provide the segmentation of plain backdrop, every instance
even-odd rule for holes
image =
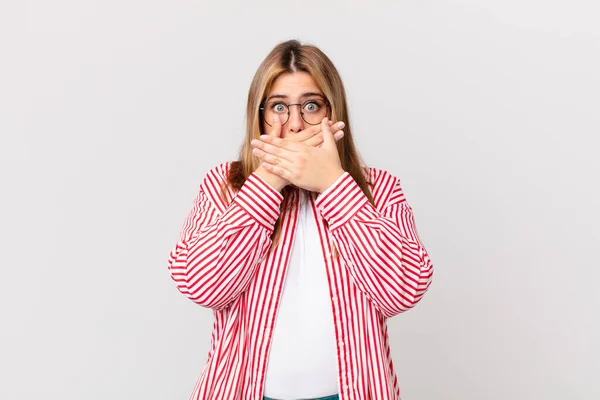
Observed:
[[[600,8],[596,1],[500,0],[362,2],[304,1],[300,2],[80,1],[2,1],[0,8],[0,143],[2,276],[0,280],[0,399],[8,400],[41,399],[188,399],[207,357],[213,314],[179,294],[168,274],[167,259],[204,174],[218,163],[235,159],[243,137],[245,104],[250,82],[261,61],[278,42],[294,38],[320,47],[333,60],[345,82],[356,144],[367,163],[398,175],[435,268],[434,283],[417,308],[389,320],[392,351],[404,400],[465,399],[598,399],[600,366],[599,255]]]

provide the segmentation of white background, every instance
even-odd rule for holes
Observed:
[[[354,137],[366,162],[400,176],[409,203],[413,206],[419,232],[436,267],[433,284],[417,308],[389,320],[392,350],[404,400],[464,399],[600,399],[597,381],[600,370],[598,272],[600,89],[600,7],[596,1],[544,1],[540,0],[351,2],[301,1],[214,3],[199,1],[2,1],[0,8],[0,143],[2,276],[0,280],[0,399],[187,399],[206,360],[213,314],[179,294],[168,274],[166,259],[206,171],[220,162],[235,159],[244,134],[244,114],[249,84],[260,62],[278,42],[293,38],[319,46],[338,67],[347,89]]]

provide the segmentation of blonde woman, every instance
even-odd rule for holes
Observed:
[[[400,398],[400,389],[391,357],[386,320],[413,307],[422,297],[432,281],[433,265],[416,229],[412,210],[405,198],[398,177],[384,170],[362,164],[354,144],[343,83],[331,61],[319,48],[292,40],[277,44],[259,67],[250,86],[247,105],[247,126],[238,160],[215,165],[204,177],[174,248],[169,255],[168,268],[179,290],[197,304],[214,310],[214,325],[208,357],[190,399],[246,400],[293,399],[391,400]]]

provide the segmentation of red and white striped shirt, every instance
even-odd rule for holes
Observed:
[[[298,217],[297,190],[288,199],[294,206],[287,211],[282,208],[283,195],[253,172],[237,193],[228,187],[227,204],[220,196],[220,184],[226,181],[230,163],[225,162],[211,169],[203,179],[191,210],[185,220],[177,243],[169,254],[168,269],[178,289],[196,303],[214,310],[214,324],[208,359],[189,400],[262,400],[268,353]],[[373,184],[372,193],[376,207],[371,204],[351,175],[347,171],[311,203],[317,225],[328,278],[337,344],[340,400],[399,400],[400,391],[390,352],[386,319],[412,308],[422,298],[432,281],[433,265],[416,231],[412,209],[406,201],[398,178],[382,169],[365,168],[365,175]],[[268,252],[275,223],[281,212],[281,242],[272,252]],[[340,257],[331,256],[334,243]]]

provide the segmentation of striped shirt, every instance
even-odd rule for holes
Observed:
[[[282,207],[283,195],[253,172],[238,192],[228,188],[226,202],[220,197],[220,184],[226,181],[231,163],[225,162],[211,169],[203,179],[190,211],[185,220],[178,241],[168,256],[168,269],[179,291],[196,303],[213,310],[214,324],[207,360],[189,400],[262,400],[268,353],[298,217],[297,191],[287,198],[293,206],[289,209]],[[374,208],[351,175],[346,171],[311,204],[317,225],[323,258],[325,262],[337,343],[338,387],[341,400],[399,400],[400,390],[391,357],[386,320],[415,306],[432,282],[433,265],[415,227],[412,209],[406,201],[399,179],[386,171],[372,167],[365,169],[365,177],[373,183]],[[271,235],[278,217],[282,229],[279,245],[270,253]]]

